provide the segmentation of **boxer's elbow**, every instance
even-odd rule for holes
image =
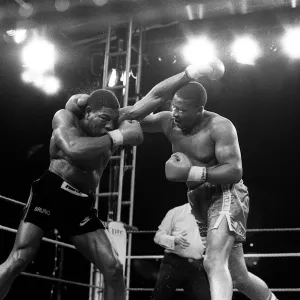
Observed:
[[[233,164],[231,172],[232,174],[232,178],[233,182],[231,183],[237,183],[242,179],[243,175],[243,169],[241,164],[239,163],[238,163],[234,165]]]
[[[172,172],[168,172],[166,169],[165,173],[166,179],[169,181],[174,182],[172,181],[177,181],[173,173]]]

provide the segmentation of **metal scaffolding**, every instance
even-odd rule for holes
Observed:
[[[112,90],[118,98],[120,103],[121,108],[129,105],[133,105],[139,100],[142,65],[143,35],[144,31],[141,26],[134,28],[132,20],[130,20],[125,28],[118,28],[114,30],[110,27],[108,28],[105,48],[102,83],[103,87]],[[126,146],[116,151],[111,158],[108,167],[108,188],[103,192],[102,184],[102,180],[97,188],[96,195],[96,202],[95,206],[98,208],[99,198],[108,198],[108,214],[107,218],[108,222],[113,221],[122,222],[133,227],[133,214],[135,183],[136,155],[137,154],[136,147],[128,147]],[[91,265],[90,276],[90,284],[99,286],[103,288],[103,278],[98,269],[93,265]],[[126,281],[126,299],[129,299],[130,276],[131,262],[130,258],[127,258],[125,267]],[[90,289],[89,300],[99,300],[103,299],[103,294],[102,290]],[[127,256],[131,256],[132,242],[132,234],[130,234],[127,243]],[[116,77],[112,78],[113,74]]]

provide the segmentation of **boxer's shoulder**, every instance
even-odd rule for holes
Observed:
[[[72,113],[69,111],[65,109],[59,109],[55,114],[52,121],[52,124],[54,128],[57,127],[66,127],[70,126],[71,127],[75,125],[76,125],[76,120],[78,121],[77,117]]]
[[[162,111],[164,112],[160,112],[161,116],[161,121],[163,132],[166,134],[168,134],[172,128],[173,121],[172,117],[172,113],[169,111]]]
[[[232,122],[228,119],[216,113],[206,111],[205,121],[206,121],[208,127],[211,127],[212,130],[218,130],[226,128],[231,127],[233,126]]]

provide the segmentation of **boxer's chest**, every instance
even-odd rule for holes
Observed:
[[[171,141],[173,153],[177,152],[181,152],[188,156],[191,161],[193,165],[202,164],[208,164],[215,159],[214,147],[214,143],[211,139],[210,134],[208,130],[203,130],[192,135],[184,135],[180,129],[174,128],[170,133],[169,137],[170,143]]]

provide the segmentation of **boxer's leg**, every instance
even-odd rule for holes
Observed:
[[[106,230],[102,229],[97,229],[97,230],[83,234],[74,236],[71,237],[71,242],[75,245],[76,249],[86,257],[91,263],[95,264],[104,276],[105,285],[104,296],[105,300],[125,300],[125,287],[123,273],[123,269],[122,265],[117,256],[116,248],[114,248]]]
[[[9,290],[12,284],[15,279],[27,266],[32,260],[37,252],[42,238],[44,233],[42,229],[32,223],[21,221],[15,241],[13,248],[9,256],[5,262],[0,265],[0,298],[1,300],[5,297]]]
[[[207,246],[206,253],[204,261],[204,266],[208,276],[210,286],[211,296],[211,300],[231,300],[233,291],[232,286],[232,281],[230,273],[228,267],[228,260],[235,238],[234,234],[230,232],[226,217],[223,217],[222,221],[217,228],[209,230],[207,234]],[[213,223],[217,221],[218,217],[215,217],[211,219]]]
[[[233,282],[235,288],[236,288],[250,299],[253,300],[276,300],[276,298],[273,294],[268,287],[265,282],[258,277],[248,271],[245,263],[243,249],[242,244],[239,244],[235,247],[233,247],[229,258],[229,267]]]

